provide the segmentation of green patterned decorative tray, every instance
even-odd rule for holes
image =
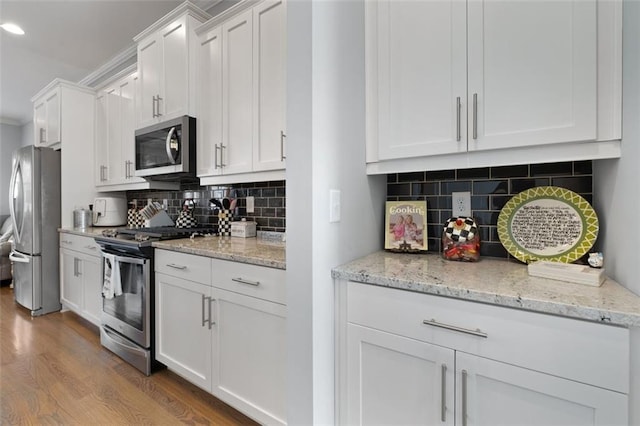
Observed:
[[[526,263],[537,260],[545,260],[569,263],[576,261],[589,251],[595,242],[599,231],[598,218],[590,204],[581,196],[564,188],[547,186],[528,189],[514,196],[505,205],[498,216],[497,231],[501,242],[510,254],[519,260]]]

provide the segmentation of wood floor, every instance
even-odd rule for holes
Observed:
[[[34,318],[14,302],[12,289],[3,286],[0,290],[0,424],[38,425],[42,424],[75,425],[172,425],[176,424],[231,425],[252,425],[256,423],[204,391],[165,369],[147,377],[101,346],[97,328],[71,312],[56,313]]]

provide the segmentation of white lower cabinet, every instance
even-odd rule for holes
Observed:
[[[286,424],[286,306],[273,300],[279,295],[273,289],[284,286],[284,271],[156,249],[156,294],[156,358],[170,369],[262,424]],[[257,293],[265,298],[254,297]]]
[[[156,273],[155,285],[156,299],[156,359],[194,384],[206,390],[211,392],[211,373],[212,369],[211,354],[212,333],[204,319],[208,314],[208,298],[211,292],[210,286],[162,274]]]
[[[61,301],[65,308],[69,309],[96,325],[101,324],[102,299],[101,258],[99,249],[93,238],[67,234],[60,234],[60,267]]]
[[[214,288],[212,294],[212,317],[215,322],[213,336],[213,394],[229,404],[262,423],[286,425],[286,306],[268,301],[232,292]]]
[[[338,280],[337,349],[337,423],[352,425],[499,425],[628,425],[629,334],[626,329],[553,316]]]
[[[354,324],[348,324],[347,359],[346,373],[348,387],[346,393],[346,401],[348,405],[347,425],[454,425],[454,354],[453,350]]]

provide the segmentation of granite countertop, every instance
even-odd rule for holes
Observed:
[[[286,251],[286,243],[282,241],[281,233],[258,233],[266,236],[262,238],[245,238],[210,236],[194,238],[195,239],[186,238],[153,242],[152,247],[191,254],[275,268],[280,269],[286,269],[285,255]],[[96,227],[83,229],[65,228],[59,228],[60,232],[89,237],[100,236],[105,228]]]
[[[103,230],[108,229],[112,229],[108,227],[89,227],[87,228],[59,228],[58,231],[62,233],[67,233],[82,236],[90,237],[101,236]]]
[[[285,254],[285,242],[275,241],[258,238],[245,238],[209,236],[191,239],[187,238],[153,242],[152,247],[215,258],[275,268],[286,269]]]
[[[336,278],[370,284],[503,306],[623,326],[640,326],[640,297],[611,279],[607,279],[601,287],[596,287],[529,276],[526,265],[514,261],[486,258],[474,263],[448,261],[435,254],[403,254],[380,251],[333,269],[332,276]]]

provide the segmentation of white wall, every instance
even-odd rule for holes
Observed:
[[[15,150],[21,146],[22,138],[22,128],[18,125],[0,123],[0,215],[9,215],[9,186],[11,174],[12,155]]]
[[[623,125],[622,154],[621,159],[594,161],[594,208],[598,212],[601,228],[598,243],[605,256],[605,268],[608,275],[640,296],[640,277],[637,266],[640,262],[640,252],[637,248],[637,239],[629,233],[640,209],[640,176],[638,172],[638,161],[640,157],[640,24],[640,2],[633,0],[623,2]],[[640,424],[640,331],[634,330],[632,344],[631,406],[630,424]]]
[[[288,2],[287,124],[287,283],[288,327],[288,424],[334,424],[334,295],[331,268],[382,248],[381,233],[374,230],[382,230],[386,176],[367,177],[365,167],[364,0],[311,2],[306,0]],[[342,195],[341,222],[329,223],[329,189],[339,189]]]
[[[24,146],[33,145],[34,141],[34,128],[33,121],[30,121],[22,126],[22,135],[21,142],[22,146]]]

